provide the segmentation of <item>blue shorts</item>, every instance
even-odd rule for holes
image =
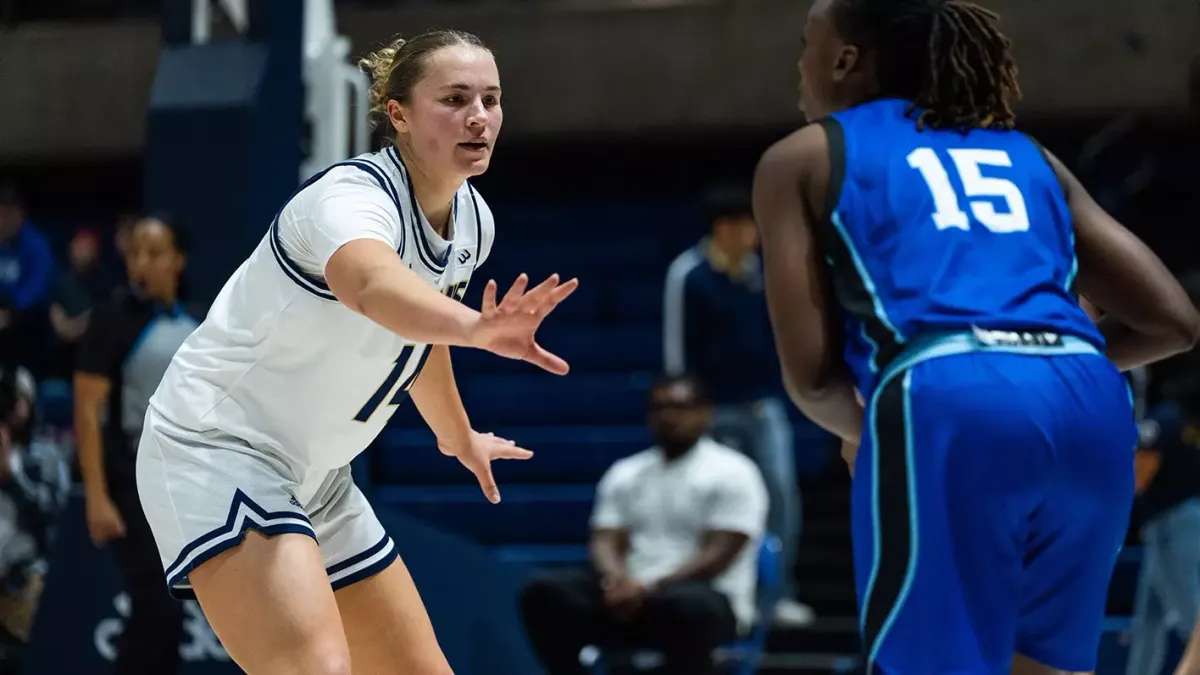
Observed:
[[[1074,350],[1019,353],[983,348],[899,358],[872,393],[852,490],[852,521],[856,581],[864,646],[872,675],[1008,674],[1014,652],[1065,671],[1088,672],[1095,668],[1109,581],[1126,533],[1134,490],[1133,455],[1137,432],[1128,387],[1118,370],[1092,347]]]

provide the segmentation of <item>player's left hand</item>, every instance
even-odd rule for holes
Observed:
[[[482,433],[471,431],[469,437],[463,442],[455,443],[439,440],[438,447],[443,454],[455,457],[470,471],[475,475],[487,499],[494,504],[499,503],[501,499],[500,493],[492,473],[491,462],[498,459],[513,459],[524,460],[533,457],[533,452],[516,445],[514,441],[501,438],[491,433]]]
[[[560,284],[557,273],[535,287],[527,290],[529,280],[528,275],[521,273],[500,302],[496,303],[497,287],[495,280],[489,280],[484,288],[479,318],[469,332],[468,345],[508,358],[523,360],[558,375],[565,375],[570,370],[567,362],[560,357],[546,350],[537,343],[535,335],[543,320],[579,286],[576,278]]]

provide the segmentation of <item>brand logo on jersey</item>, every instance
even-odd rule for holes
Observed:
[[[303,506],[299,500],[294,496],[290,496],[289,500],[289,504],[290,504],[298,508],[303,508]]]
[[[1062,337],[1058,334],[1047,332],[1025,332],[994,330],[986,330],[974,327],[973,331],[976,339],[983,344],[991,346],[1023,346],[1058,347],[1063,345]]]
[[[472,254],[470,250],[464,250],[459,253],[457,259],[459,264],[464,264],[470,259]]]

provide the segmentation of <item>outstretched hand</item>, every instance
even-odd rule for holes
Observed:
[[[439,449],[443,454],[456,457],[464,466],[475,475],[487,499],[494,504],[500,502],[500,493],[492,473],[491,462],[498,459],[515,459],[522,460],[531,458],[534,453],[516,445],[514,441],[501,438],[491,433],[484,434],[472,431],[466,442],[460,445],[453,445],[439,441]]]
[[[504,357],[526,361],[555,374],[564,375],[570,370],[566,361],[541,347],[535,339],[537,329],[548,314],[578,287],[578,280],[574,279],[560,284],[558,274],[552,275],[539,285],[527,291],[528,275],[521,274],[499,303],[496,302],[497,284],[491,279],[484,288],[480,317],[469,336],[469,345]]]

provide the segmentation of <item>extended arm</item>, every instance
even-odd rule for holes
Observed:
[[[388,194],[374,186],[369,175],[344,166],[317,181],[295,211],[280,216],[274,228],[278,254],[283,264],[297,269],[310,278],[298,282],[305,287],[326,284],[334,299],[393,332],[417,343],[478,347],[506,357],[524,359],[555,372],[566,372],[566,364],[537,347],[532,335],[546,314],[576,287],[575,280],[559,285],[557,275],[525,293],[527,281],[522,275],[497,306],[495,282],[487,283],[481,312],[469,308],[435,290],[404,262],[403,250],[416,244],[405,241],[405,225]]]
[[[664,285],[663,322],[664,371],[671,375],[680,375],[686,372],[695,373],[701,351],[699,347],[702,340],[700,304],[702,299],[692,283],[690,274],[696,267],[691,250],[676,259],[669,268]]]
[[[855,445],[859,442],[863,420],[863,407],[858,403],[850,373],[843,360],[836,308],[832,306],[823,260],[812,230],[816,213],[821,213],[824,192],[829,180],[828,142],[822,127],[810,125],[772,146],[760,160],[755,174],[753,195],[754,213],[762,234],[767,301],[786,388],[794,403],[815,423]]]
[[[472,429],[455,380],[448,345],[431,345],[429,356],[421,373],[410,391],[410,395],[419,412],[440,443],[459,448],[468,442]]]
[[[394,249],[388,244],[376,239],[362,238],[347,242],[332,255],[325,268],[325,277],[331,291],[348,308],[363,315],[386,328],[413,341],[439,345],[469,346],[471,331],[481,316],[478,312],[438,292],[404,264]]]

